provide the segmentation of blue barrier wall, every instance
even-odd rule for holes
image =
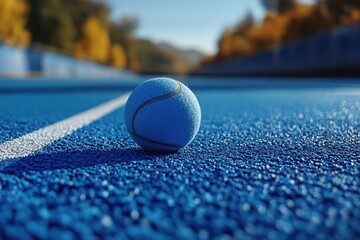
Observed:
[[[340,70],[344,71],[349,70],[354,70],[358,71],[360,68],[360,24],[356,25],[342,26],[307,39],[284,45],[280,47],[248,57],[237,57],[221,62],[216,62],[202,66],[197,73],[202,74],[233,75],[240,74],[247,74],[251,75],[262,74],[279,74],[284,73],[289,74],[322,72]]]
[[[43,76],[48,78],[55,77],[82,77],[93,78],[104,77],[108,78],[117,77],[125,77],[132,74],[128,71],[86,61],[79,60],[68,56],[47,52],[43,52],[32,48],[22,49],[10,47],[0,44],[0,75],[17,76],[26,76],[34,74]]]
[[[28,70],[28,63],[25,51],[21,49],[5,46],[0,44],[0,73],[7,73],[12,75],[21,76],[25,75],[25,74]]]

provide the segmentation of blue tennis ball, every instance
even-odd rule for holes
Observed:
[[[194,138],[199,130],[201,118],[201,110],[198,102],[195,96],[191,90],[183,84],[170,78],[163,77],[151,79],[138,86],[131,94],[126,104],[125,111],[125,123],[132,139],[146,151],[159,152],[175,152],[189,144]]]

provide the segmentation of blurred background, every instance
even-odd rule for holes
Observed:
[[[116,76],[129,72],[144,74],[245,75],[326,75],[331,76],[360,75],[360,0],[355,0],[229,0],[224,2],[212,1],[194,1],[186,0],[177,2],[161,0],[148,1],[142,0],[132,1],[100,0],[0,0],[0,76],[11,76]]]

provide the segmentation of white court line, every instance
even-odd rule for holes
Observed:
[[[130,93],[128,93],[117,98],[80,113],[68,118],[25,135],[16,139],[0,144],[0,169],[7,166],[20,158],[28,156],[43,148],[47,145],[72,133],[76,130],[85,126],[97,120],[111,112],[125,105]]]

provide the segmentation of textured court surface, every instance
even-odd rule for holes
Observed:
[[[56,238],[61,239],[135,238],[144,239],[212,239],[360,239],[360,84],[336,84],[316,83],[316,87],[282,86],[268,88],[240,87],[209,88],[198,85],[193,88],[202,108],[202,124],[199,133],[194,142],[176,154],[163,155],[147,153],[139,149],[131,139],[126,131],[123,120],[124,108],[119,109],[95,122],[47,146],[32,156],[19,159],[0,171],[0,239]],[[112,91],[63,91],[47,93],[32,91],[17,93],[16,89],[0,96],[0,144],[90,108],[125,93],[126,88]]]

